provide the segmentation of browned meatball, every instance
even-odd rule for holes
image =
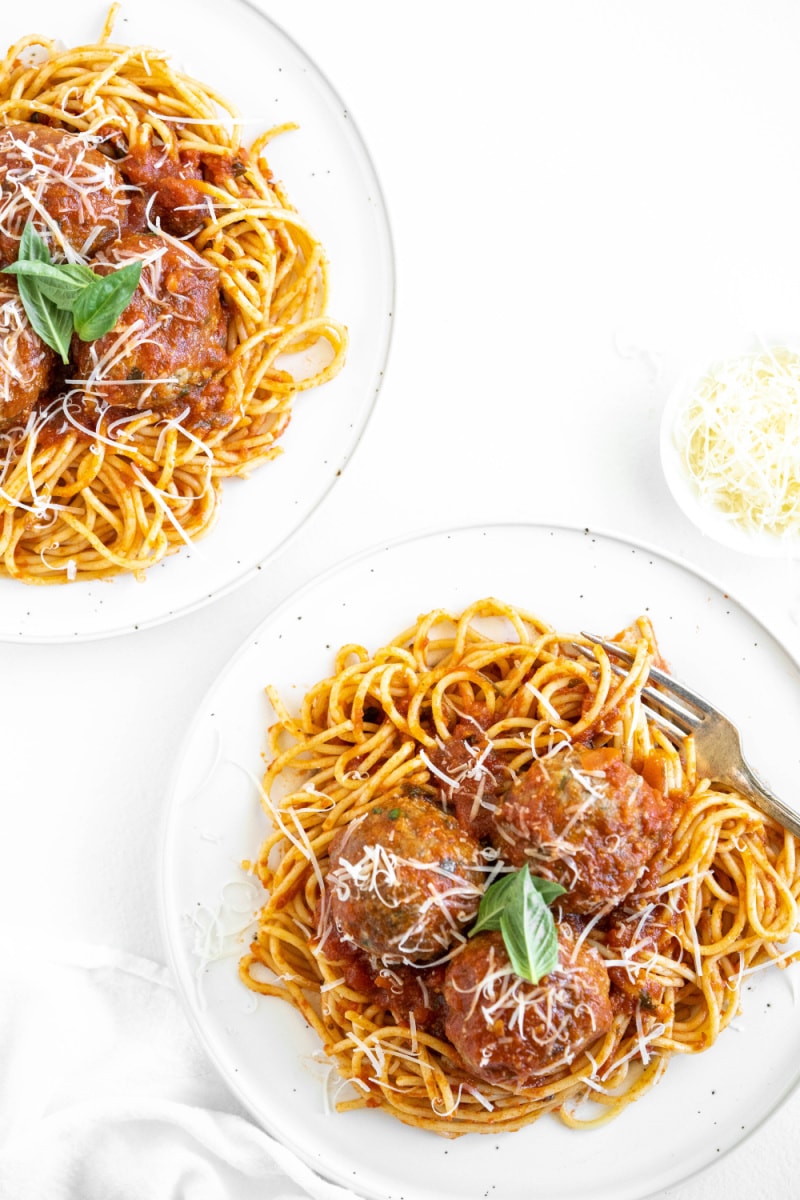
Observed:
[[[559,963],[555,970],[534,985],[513,972],[500,932],[478,934],[448,965],[443,989],[448,1010],[445,1026],[447,1036],[473,1074],[513,1093],[565,1072],[576,1057],[612,1027],[613,1014],[609,997],[609,977],[599,955],[584,943],[575,951],[574,931],[566,922],[558,926]]]
[[[189,249],[156,235],[129,234],[118,240],[92,264],[100,275],[139,259],[144,264],[139,286],[111,332],[91,343],[73,339],[72,352],[78,375],[86,381],[87,390],[99,396],[109,404],[132,408],[159,407],[180,399],[197,400],[210,380],[226,363],[227,322],[220,299],[218,271]]]
[[[137,187],[141,196],[133,198],[133,213],[170,233],[182,238],[197,229],[212,213],[207,196],[195,185],[204,178],[197,153],[183,151],[178,155],[169,153],[165,147],[153,144],[147,140],[139,140],[128,148],[128,154],[120,161],[120,168],[126,179]]]
[[[385,964],[423,962],[440,957],[460,935],[460,930],[474,921],[482,892],[482,852],[477,842],[459,828],[457,822],[425,799],[394,793],[381,800],[372,811],[340,831],[331,842],[327,883],[333,920],[340,935]]]
[[[490,837],[494,826],[493,815],[496,810],[499,795],[509,787],[512,776],[506,764],[493,752],[491,743],[484,737],[480,721],[490,722],[491,717],[478,711],[475,719],[459,723],[448,740],[439,743],[429,751],[428,757],[435,769],[433,783],[438,785],[443,802],[456,816],[461,827],[480,839]]]
[[[30,325],[15,285],[9,276],[0,276],[0,426],[13,421],[24,423],[32,408],[49,383],[54,359],[53,353],[35,333]]]
[[[570,749],[548,758],[534,761],[522,779],[506,795],[496,812],[495,842],[505,860],[518,867],[528,863],[535,874],[558,881],[569,893],[560,902],[567,911],[587,913],[616,906],[632,889],[650,859],[664,846],[671,832],[674,806],[669,797],[651,787],[640,775],[625,764],[617,752],[611,750],[579,751]]]
[[[91,255],[118,237],[125,220],[126,198],[122,178],[112,161],[92,147],[92,141],[84,135],[72,134],[36,124],[19,123],[0,127],[0,264],[7,265],[18,258],[20,236],[29,219],[48,243],[54,260],[62,260],[66,255],[64,243],[83,256]]]

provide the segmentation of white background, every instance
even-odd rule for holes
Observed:
[[[800,7],[788,0],[737,2],[542,2],[262,0],[262,7],[304,47],[343,96],[372,153],[392,221],[398,277],[394,346],[377,408],[355,456],[327,500],[277,559],[231,595],[167,625],[99,643],[0,646],[0,744],[4,763],[0,849],[0,947],[12,988],[33,986],[39,1028],[60,1030],[47,1103],[64,1104],[86,1087],[84,1063],[70,1060],[70,1039],[85,1038],[86,1013],[72,1012],[48,992],[48,969],[64,945],[115,947],[146,960],[164,961],[156,910],[157,848],[165,783],[198,700],[244,637],[276,603],[323,568],[378,542],[430,527],[510,520],[545,521],[614,530],[684,557],[724,584],[800,656],[800,579],[793,563],[750,560],[702,540],[674,506],[659,473],[657,424],[671,385],[685,366],[740,330],[800,335]],[[800,1096],[796,1096],[763,1128],[706,1174],[661,1193],[665,1200],[744,1200],[783,1194],[800,1167]],[[185,1062],[170,1085],[185,1100],[237,1110],[186,1031]],[[17,1101],[35,1106],[42,1087],[33,1031],[0,1029],[27,1049],[35,1078],[19,1069]],[[137,1090],[148,1050],[144,1040],[118,1068]]]

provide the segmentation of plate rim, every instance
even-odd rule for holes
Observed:
[[[361,131],[360,123],[338,89],[313,55],[279,22],[252,0],[217,0],[218,18],[224,19],[226,9],[244,9],[272,29],[311,67],[331,97],[347,114],[347,124],[358,145],[369,175],[370,190],[382,235],[388,286],[385,297],[389,304],[389,311],[382,329],[382,350],[364,392],[368,397],[363,419],[352,440],[348,443],[341,463],[313,504],[279,542],[254,562],[211,591],[204,591],[193,600],[144,619],[128,619],[106,629],[68,632],[65,625],[63,631],[54,633],[14,631],[0,623],[0,644],[51,644],[63,645],[104,640],[137,633],[166,624],[207,607],[245,584],[286,549],[318,512],[342,479],[371,424],[389,367],[394,337],[397,297],[397,258],[393,228],[386,193],[367,141]],[[41,590],[41,586],[29,585],[3,577],[0,583],[29,591],[29,595]],[[88,580],[75,586],[88,588],[126,578],[124,574],[107,580]],[[203,546],[207,539],[202,537],[195,545]],[[207,536],[213,537],[215,531],[212,527]],[[58,589],[58,584],[44,590]],[[171,55],[178,52],[165,48]],[[152,568],[148,568],[145,581]]]
[[[372,1193],[349,1188],[338,1176],[327,1172],[311,1151],[292,1138],[277,1133],[226,1066],[205,1029],[185,989],[171,932],[168,905],[167,854],[178,806],[176,789],[187,751],[204,716],[208,701],[261,637],[264,629],[282,616],[317,587],[367,560],[415,542],[471,533],[487,534],[494,529],[515,529],[574,534],[615,542],[634,551],[651,553],[725,595],[776,644],[800,673],[800,658],[760,616],[713,575],[687,559],[657,545],[608,528],[547,521],[495,520],[485,524],[473,522],[448,526],[434,525],[386,540],[380,540],[311,576],[284,598],[269,608],[238,646],[200,698],[186,728],[168,778],[158,838],[157,869],[157,896],[158,920],[168,966],[175,981],[175,989],[186,1018],[223,1083],[262,1132],[272,1140],[289,1149],[325,1181],[359,1197],[370,1197]],[[628,1200],[651,1200],[672,1188],[704,1174],[743,1145],[774,1116],[792,1094],[800,1090],[800,1059],[792,1079],[771,1101],[758,1120],[712,1158],[684,1172],[678,1168],[653,1191],[647,1189]]]

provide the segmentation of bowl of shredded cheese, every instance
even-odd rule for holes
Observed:
[[[660,450],[665,479],[679,507],[703,533],[730,548],[749,554],[774,557],[800,555],[800,349],[762,345],[750,351],[713,360],[702,370],[686,375],[674,388],[666,404],[661,423]]]

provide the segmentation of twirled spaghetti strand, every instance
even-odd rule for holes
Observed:
[[[271,687],[267,692],[278,719],[270,731],[271,753],[261,795],[271,828],[253,867],[268,893],[253,944],[240,963],[240,976],[252,990],[287,1000],[301,1011],[350,1094],[337,1098],[340,1111],[378,1105],[405,1122],[445,1135],[517,1129],[550,1111],[574,1128],[607,1121],[658,1081],[673,1055],[707,1050],[739,1010],[743,979],[772,960],[783,966],[794,956],[781,949],[798,926],[799,875],[796,841],[737,794],[696,778],[692,742],[674,748],[648,720],[639,697],[657,649],[649,624],[642,620],[624,634],[634,662],[621,679],[612,670],[604,651],[580,636],[557,632],[529,613],[489,598],[458,613],[431,611],[374,654],[355,644],[341,648],[331,675],[311,688],[294,717]],[[335,953],[328,958],[323,937],[329,847],[337,832],[360,820],[381,796],[409,784],[439,803],[441,782],[431,755],[436,744],[447,743],[472,712],[481,714],[481,735],[514,778],[567,742],[615,747],[633,768],[657,761],[662,785],[676,800],[676,817],[669,844],[621,907],[581,922],[581,937],[603,958],[619,1001],[610,1031],[542,1085],[510,1090],[473,1077],[449,1041],[392,1014],[391,1006],[347,983]]]
[[[279,440],[288,423],[296,394],[331,379],[343,365],[347,339],[344,327],[326,315],[329,270],[323,249],[271,173],[266,156],[273,131],[268,131],[244,152],[237,112],[216,90],[176,71],[162,51],[111,44],[112,11],[98,43],[65,50],[43,36],[25,37],[11,47],[0,69],[0,125],[37,121],[108,144],[110,139],[129,150],[155,143],[173,163],[191,153],[221,164],[214,180],[198,179],[194,185],[203,202],[195,230],[181,242],[217,271],[228,323],[225,401],[215,421],[197,422],[187,404],[145,408],[120,421],[118,413],[100,414],[88,425],[80,414],[80,385],[62,397],[40,400],[27,421],[0,430],[0,573],[33,584],[61,583],[129,572],[138,573],[208,532],[217,517],[223,479],[246,476],[280,452]],[[291,355],[311,347],[315,366],[306,375],[297,375],[286,365]]]

